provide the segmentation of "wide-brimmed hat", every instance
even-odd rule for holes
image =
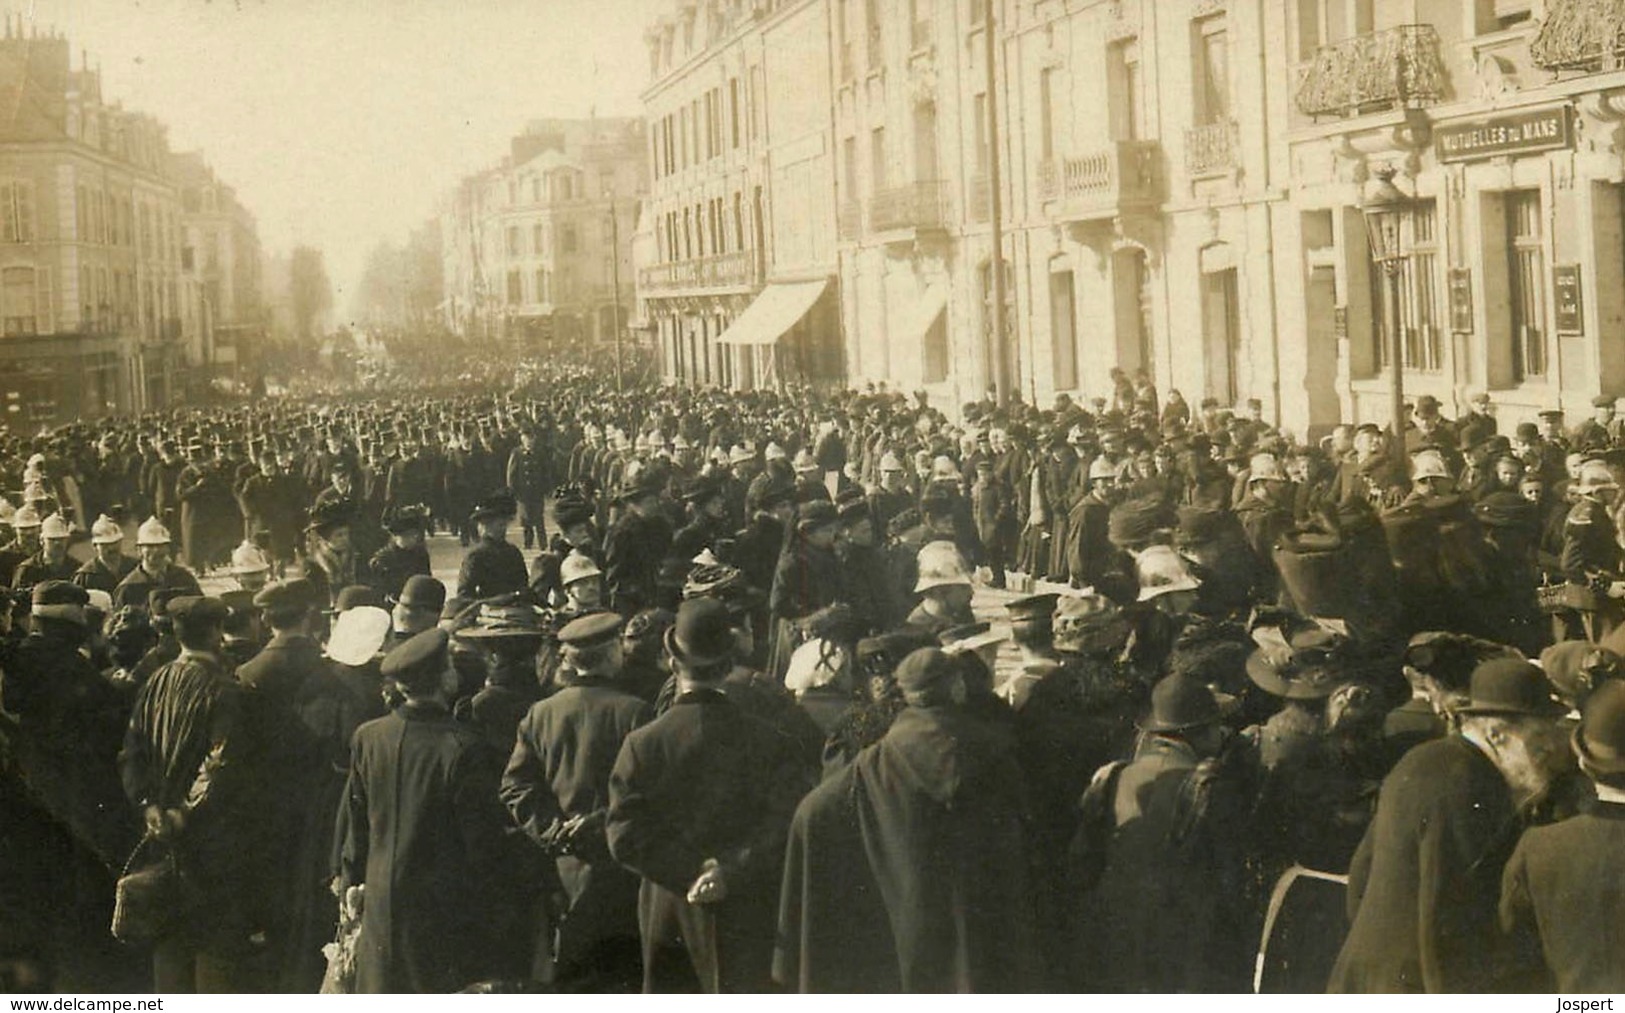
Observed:
[[[995,628],[990,622],[982,621],[952,627],[941,632],[938,638],[943,652],[951,656],[972,653],[1003,642],[1009,639],[1009,632],[1005,629]]]
[[[390,614],[381,607],[362,605],[343,611],[334,621],[326,647],[327,657],[351,667],[362,665],[377,656],[388,636],[392,623]]]
[[[489,518],[505,517],[509,518],[516,517],[518,510],[517,502],[510,492],[503,490],[488,495],[478,501],[470,514],[470,519],[476,522]]]
[[[1581,712],[1581,719],[1572,736],[1572,747],[1585,769],[1594,773],[1609,776],[1625,775],[1625,682],[1610,680],[1597,688],[1586,701]]]
[[[648,468],[641,468],[621,485],[614,497],[615,503],[624,503],[652,496],[663,495],[665,483],[660,474]]]
[[[1246,672],[1255,685],[1274,696],[1286,699],[1305,700],[1322,699],[1330,695],[1339,684],[1347,680],[1343,664],[1343,653],[1348,643],[1347,637],[1318,625],[1306,624],[1292,630],[1274,626],[1261,626],[1253,630],[1253,638],[1257,646],[1247,659]]]
[[[1584,702],[1594,690],[1604,682],[1625,675],[1625,661],[1610,647],[1583,640],[1570,640],[1548,646],[1541,652],[1539,664],[1548,679],[1564,699],[1578,705]]]
[[[1551,684],[1540,668],[1524,659],[1502,658],[1484,662],[1473,671],[1470,683],[1470,703],[1458,711],[1465,715],[1559,717],[1568,712],[1567,706],[1553,698]]]
[[[333,500],[318,505],[312,509],[306,528],[306,532],[313,532],[324,537],[343,527],[351,525],[355,519],[356,509],[352,502],[345,500]]]
[[[1200,588],[1202,582],[1192,574],[1183,558],[1169,545],[1153,545],[1142,552],[1135,562],[1136,574],[1139,585],[1138,601],[1149,601],[1166,594],[1181,591],[1193,591]]]
[[[920,548],[918,555],[918,576],[913,592],[920,593],[940,586],[973,586],[969,570],[957,547],[953,542],[943,540],[930,542]]]
[[[566,587],[578,581],[591,578],[601,577],[603,571],[591,557],[573,549],[560,563],[559,579],[561,587]]]
[[[1221,713],[1217,698],[1207,685],[1186,675],[1175,674],[1167,676],[1156,683],[1151,692],[1151,713],[1139,726],[1145,732],[1178,732],[1214,724],[1220,719]]]
[[[427,531],[430,525],[430,510],[420,503],[393,509],[386,514],[383,525],[390,534],[404,534],[414,531]]]
[[[684,602],[679,606],[675,622],[665,633],[664,642],[667,650],[676,661],[694,668],[706,668],[731,659],[736,647],[732,616],[724,603],[710,598],[696,598]]]
[[[230,569],[233,574],[240,576],[268,572],[272,565],[263,550],[253,542],[245,540],[232,551]]]
[[[538,614],[532,606],[520,604],[512,605],[480,604],[473,625],[457,630],[457,637],[477,641],[491,641],[517,639],[542,639],[544,632]]]

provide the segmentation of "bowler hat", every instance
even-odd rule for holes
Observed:
[[[1219,720],[1220,710],[1216,697],[1207,685],[1183,674],[1174,674],[1161,679],[1151,690],[1151,715],[1139,726],[1145,732],[1178,732],[1213,724]]]
[[[1572,737],[1572,745],[1585,770],[1607,776],[1625,775],[1625,682],[1611,679],[1596,689],[1586,701],[1582,709],[1581,720]]]
[[[1568,709],[1552,697],[1552,685],[1540,668],[1523,659],[1501,658],[1481,663],[1472,673],[1469,693],[1471,702],[1458,712],[1468,715],[1558,717],[1566,713]]]
[[[444,583],[431,575],[423,574],[415,574],[406,581],[396,603],[407,608],[434,612],[438,614],[445,604],[447,592]]]
[[[732,616],[724,603],[710,598],[696,598],[684,602],[679,606],[674,624],[665,633],[664,644],[675,661],[692,668],[707,668],[731,659],[736,645]]]

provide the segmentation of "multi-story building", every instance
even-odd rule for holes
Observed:
[[[465,179],[443,204],[441,216],[445,323],[456,332],[532,343],[552,341],[612,341],[617,321],[624,329],[631,313],[634,276],[631,249],[646,172],[644,129],[640,119],[617,118],[580,121],[538,120],[512,141],[511,153],[500,166]]]
[[[180,393],[185,336],[181,309],[179,195],[168,175],[167,131],[157,120],[104,99],[99,71],[73,70],[67,39],[54,35],[15,35],[9,25],[0,48],[0,268],[0,408],[8,424],[30,426],[166,405]]]
[[[252,364],[268,330],[263,292],[263,256],[254,218],[237,198],[234,190],[218,179],[200,151],[171,155],[169,172],[180,193],[182,241],[180,254],[183,284],[189,296],[181,301],[187,339],[187,360],[197,377],[233,378]]]
[[[1625,393],[1625,348],[1616,335],[1625,315],[1625,180],[1622,164],[1622,47],[1618,32],[1625,8],[1618,0],[1453,0],[1380,4],[1368,0],[1301,0],[1278,11],[1274,35],[1296,72],[1279,100],[1282,143],[1290,160],[1290,205],[1280,213],[1278,236],[1293,256],[1278,276],[1283,327],[1297,336],[1290,373],[1306,378],[1296,411],[1312,423],[1385,416],[1392,365],[1387,321],[1396,321],[1405,394],[1431,394],[1458,412],[1477,391],[1487,391],[1509,421],[1520,421],[1549,406],[1588,413],[1587,401],[1598,392]],[[1359,205],[1378,173],[1391,170],[1398,189],[1413,199],[1399,231],[1403,256],[1393,280],[1373,267]]]
[[[829,0],[676,0],[646,31],[651,82],[644,94],[652,188],[640,224],[638,290],[640,318],[653,328],[662,372],[670,380],[747,388],[786,381],[832,383],[846,376],[839,311],[831,123]]]

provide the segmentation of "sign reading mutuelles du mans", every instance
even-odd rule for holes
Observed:
[[[1436,155],[1441,162],[1462,161],[1570,147],[1572,140],[1570,113],[1567,105],[1548,108],[1468,123],[1437,126],[1435,130]]]

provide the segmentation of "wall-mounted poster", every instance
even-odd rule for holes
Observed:
[[[1454,268],[1449,271],[1448,283],[1449,297],[1449,309],[1452,331],[1458,333],[1470,333],[1474,330],[1472,300],[1471,273],[1469,268]]]
[[[1577,263],[1553,266],[1553,284],[1557,334],[1563,335],[1578,335],[1584,332],[1582,289],[1580,267]]]

